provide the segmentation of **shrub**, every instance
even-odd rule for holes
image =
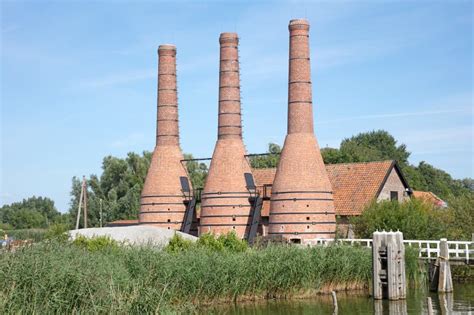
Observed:
[[[202,248],[203,248],[214,251],[223,251],[224,247],[222,243],[214,236],[214,234],[209,233],[205,233],[200,236],[196,243],[197,247]]]
[[[57,223],[59,224],[54,224],[49,227],[45,234],[45,238],[51,240],[55,239],[56,240],[64,242],[68,240],[69,236],[67,232],[68,232],[68,226],[64,224],[61,224]]]
[[[400,203],[396,201],[391,201],[373,202],[363,211],[362,215],[351,219],[351,223],[354,225],[356,234],[360,237],[365,238],[371,238],[374,231],[379,230],[399,230],[403,232],[405,239],[438,239],[442,237],[446,237],[446,222],[450,221],[449,216],[449,212],[441,209],[433,209],[433,206],[425,202],[415,199],[411,199],[408,201]]]
[[[474,229],[474,193],[470,193],[455,197],[450,197],[447,201],[451,218],[451,220],[447,228],[447,237],[451,239],[467,240],[471,240]]]
[[[225,249],[232,252],[243,252],[247,250],[248,249],[248,245],[246,241],[242,239],[240,239],[234,231],[219,236],[217,240],[223,245],[224,249]]]
[[[118,249],[118,243],[114,240],[107,236],[103,236],[88,238],[82,235],[78,235],[72,243],[78,247],[80,247],[92,252],[99,251],[107,249]]]
[[[165,251],[169,252],[170,253],[174,253],[190,249],[194,244],[191,240],[184,239],[181,235],[180,235],[176,233],[175,234],[171,239],[167,246],[165,247]]]

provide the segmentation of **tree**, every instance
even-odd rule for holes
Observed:
[[[61,215],[54,205],[54,201],[48,198],[42,197],[37,197],[33,196],[20,202],[13,203],[9,205],[5,205],[0,208],[0,222],[10,227],[15,229],[38,228],[44,228],[55,222],[62,217]]]
[[[100,222],[100,210],[102,207],[103,223],[119,220],[130,219],[137,219],[140,208],[140,197],[151,159],[151,152],[144,152],[141,156],[135,153],[128,153],[126,158],[122,159],[116,157],[108,156],[103,159],[102,169],[103,171],[99,177],[93,173],[87,181],[88,191],[88,226],[93,227],[99,226]],[[191,182],[194,188],[203,188],[207,173],[207,164],[195,161],[191,161],[187,163],[187,167]],[[69,213],[74,223],[77,215],[81,186],[81,181],[78,177],[73,177],[72,184],[70,207]],[[185,159],[192,159],[192,155],[185,154]],[[80,227],[83,227],[83,220],[80,220]]]
[[[344,162],[365,162],[385,160],[395,160],[402,166],[407,165],[410,154],[406,149],[406,145],[404,144],[397,145],[395,138],[386,131],[382,130],[373,131],[359,134],[350,138],[347,138],[342,141],[340,147],[340,154],[345,157],[346,161]]]
[[[406,202],[390,201],[374,202],[367,206],[360,216],[352,218],[350,222],[354,225],[356,236],[363,238],[370,238],[373,232],[377,230],[395,230],[399,230],[404,233],[404,238],[409,239],[438,239],[442,237],[446,237],[447,228],[446,223],[450,221],[449,217],[449,212],[442,210],[436,210],[428,203],[416,199],[412,199]]]
[[[273,143],[269,143],[268,146],[268,155],[252,156],[249,158],[250,162],[252,168],[272,168],[277,167],[280,158],[281,148],[278,144]]]
[[[187,169],[189,177],[193,187],[193,189],[198,189],[203,188],[208,174],[208,168],[206,164],[201,162],[195,161],[187,161],[186,164]],[[192,160],[194,155],[190,154],[184,154],[184,158],[188,160]]]

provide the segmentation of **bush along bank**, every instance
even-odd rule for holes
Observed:
[[[294,246],[272,245],[261,249],[248,248],[245,243],[231,236],[218,238],[207,236],[194,243],[189,243],[177,237],[163,250],[150,247],[134,247],[120,246],[108,240],[67,242],[48,241],[10,253],[0,254],[0,313],[69,313],[73,312],[96,313],[151,313],[173,311],[188,311],[205,304],[245,299],[302,296],[336,288],[368,287],[371,275],[371,250],[361,247],[339,246],[304,248]],[[416,255],[406,255],[415,259],[415,263],[407,263],[407,268],[417,268]],[[416,270],[407,270],[407,275],[416,275]]]

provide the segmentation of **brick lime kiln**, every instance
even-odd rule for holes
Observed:
[[[182,230],[186,212],[187,205],[191,200],[191,190],[186,169],[182,163],[183,157],[179,141],[178,106],[176,64],[176,47],[172,45],[160,45],[158,50],[159,59],[158,80],[157,116],[156,145],[152,155],[151,162],[142,191],[139,218],[139,224],[149,224],[169,229]]]
[[[312,89],[311,82],[309,42],[309,21],[302,19],[290,20],[289,27],[289,71],[288,94],[288,120],[287,133],[272,189],[269,222],[269,235],[280,236],[297,243],[303,242],[307,239],[322,238],[331,238],[335,236],[336,223],[332,189],[314,132],[313,123]]]

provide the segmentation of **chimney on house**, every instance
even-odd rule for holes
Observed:
[[[178,108],[176,62],[176,47],[172,45],[159,45],[158,52],[159,60],[158,77],[157,118],[156,144],[141,195],[141,203],[138,223],[154,225],[169,229],[180,230],[185,216],[186,202],[191,198],[191,191],[186,169],[182,163],[183,157],[179,142]]]
[[[281,236],[293,242],[302,243],[306,240],[318,238],[331,238],[335,237],[336,223],[332,189],[314,132],[312,106],[312,92],[310,66],[309,37],[309,21],[302,19],[290,20],[289,27],[290,34],[289,57],[288,115],[288,129],[272,189],[269,223],[269,235],[276,236]]]
[[[245,156],[245,149],[242,138],[239,68],[238,51],[238,45],[239,39],[237,33],[222,33],[219,40],[220,44],[219,102],[218,111],[218,136],[204,189],[201,196],[202,201],[201,208],[199,234],[212,233],[219,235],[234,231],[240,238],[246,238],[249,232],[251,205],[249,198],[251,197],[246,179],[251,175],[251,168]]]

